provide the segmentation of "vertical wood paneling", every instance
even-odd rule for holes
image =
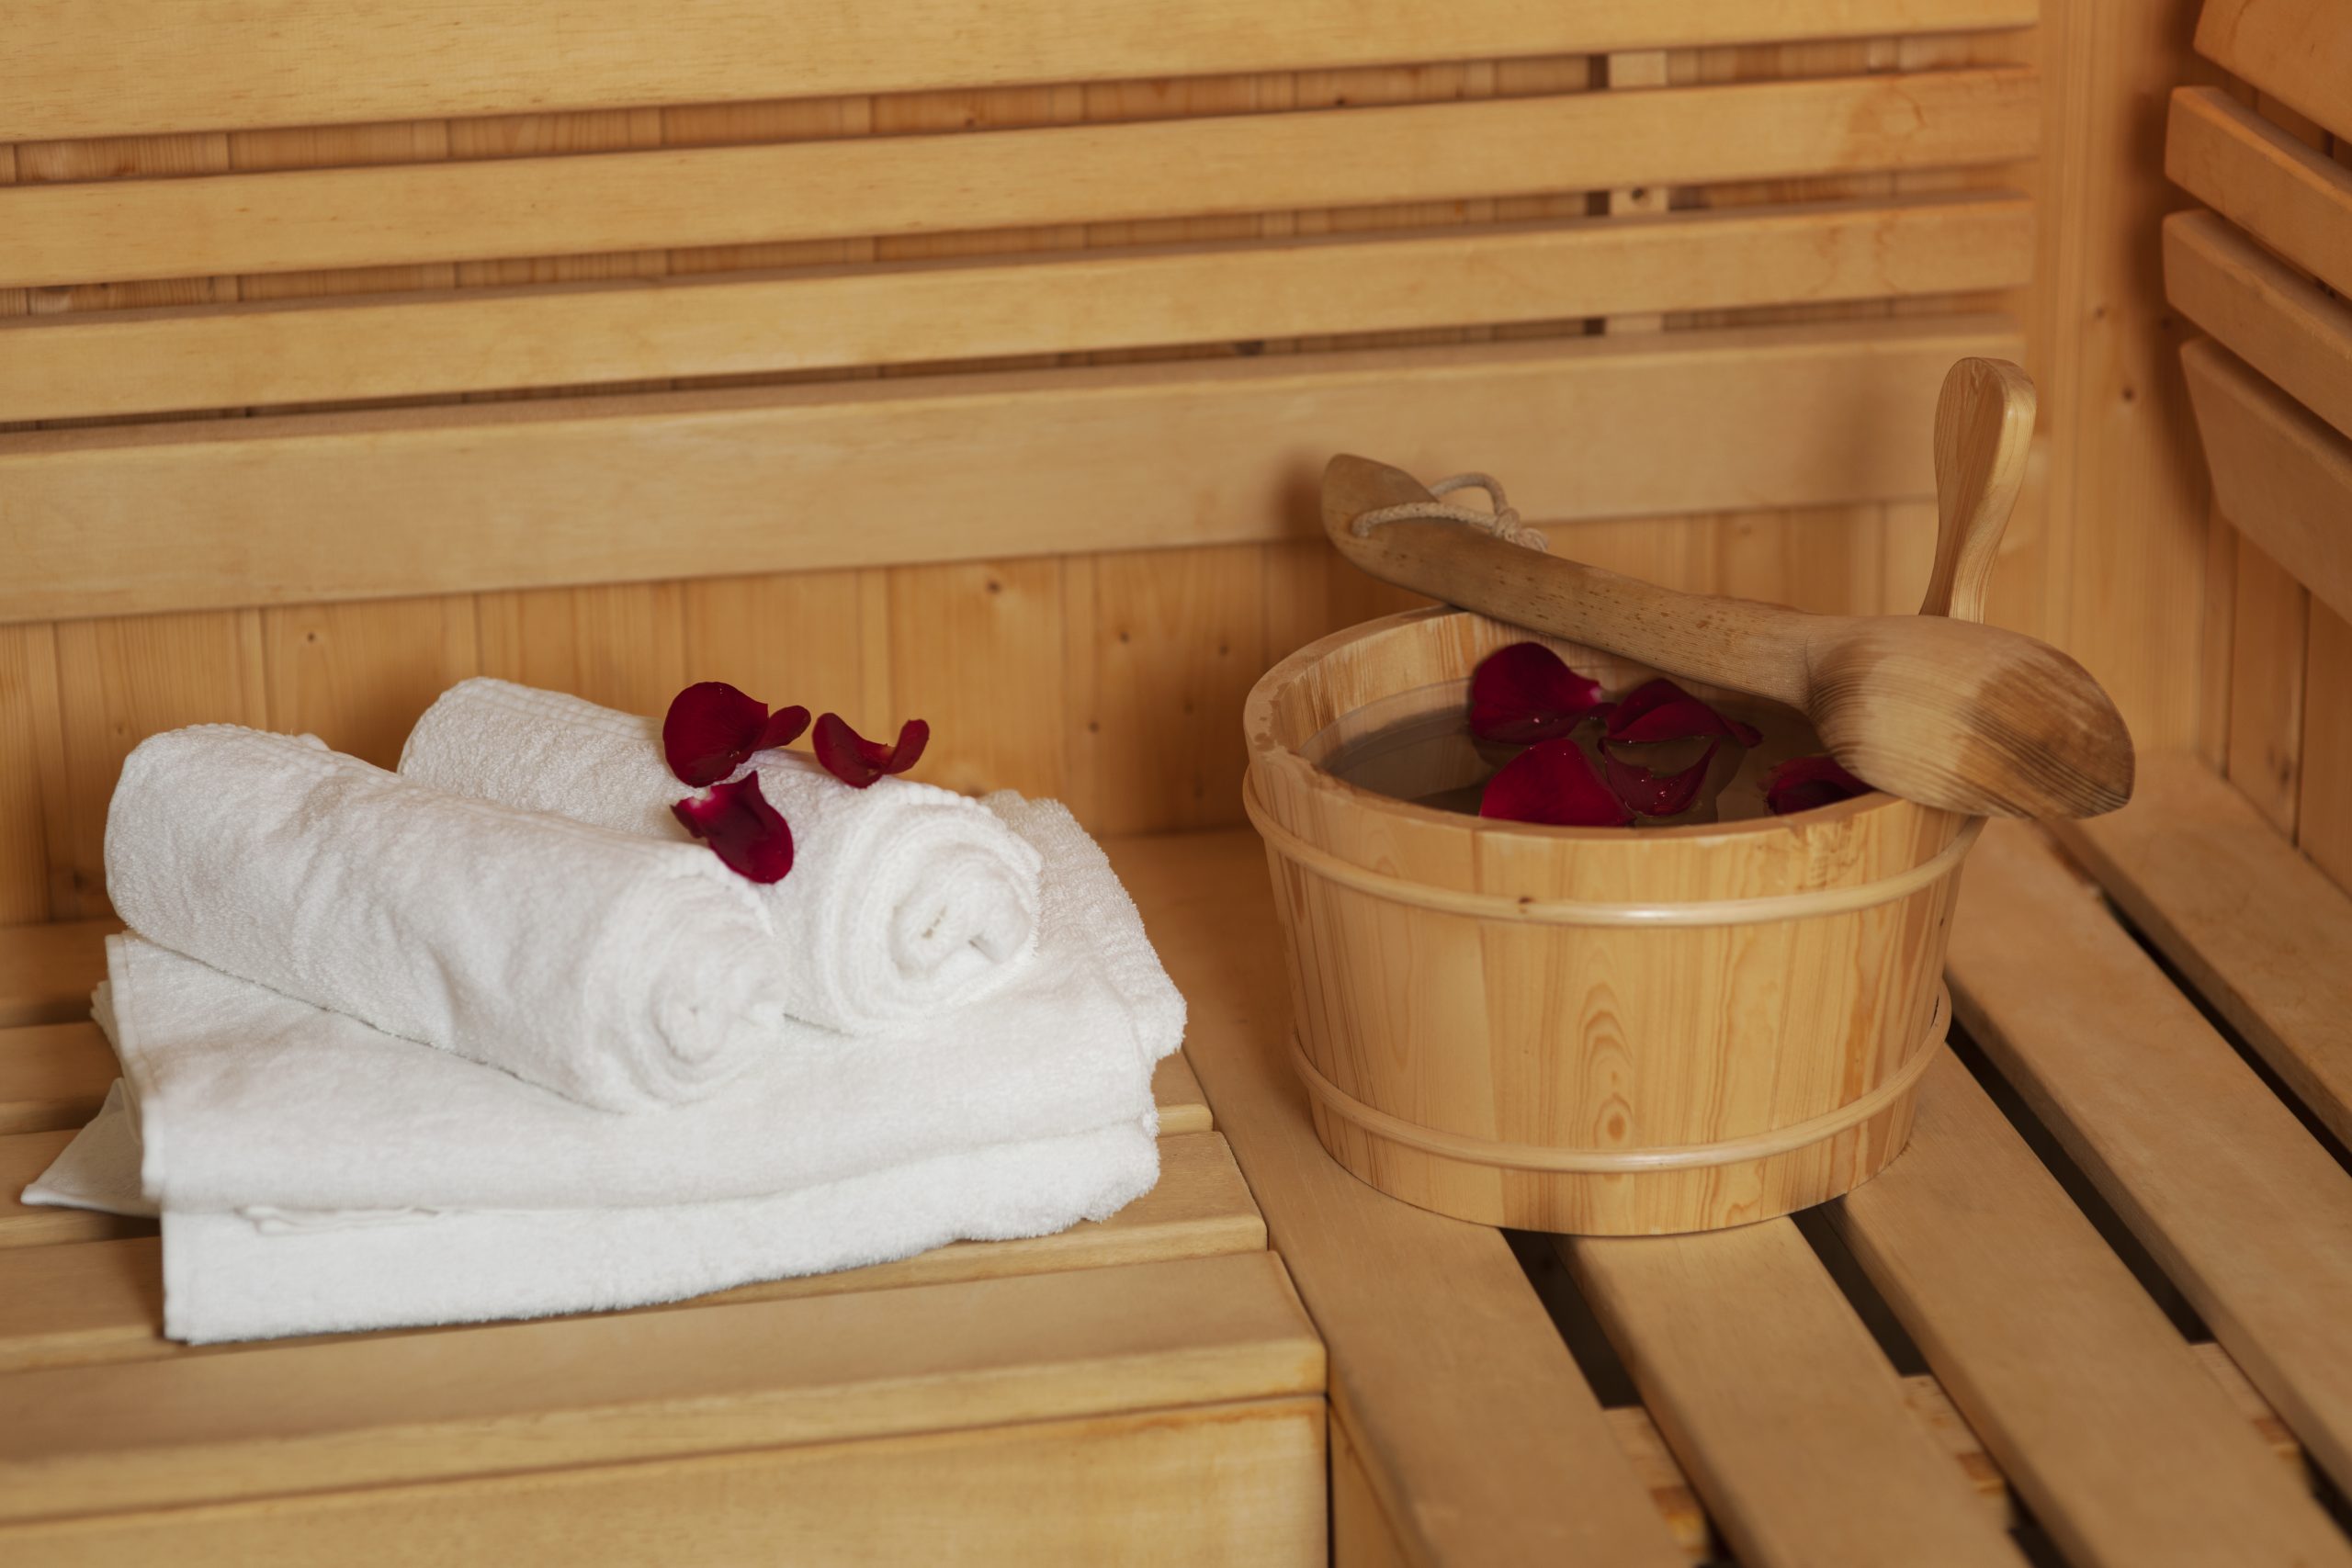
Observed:
[[[2304,726],[2301,761],[2301,804],[2298,841],[2304,852],[2341,886],[2352,892],[2352,624],[2320,602],[2311,602],[2304,683]]]
[[[1065,709],[1063,559],[1046,558],[889,569],[888,576],[889,699],[864,733],[892,735],[905,719],[922,717],[932,725],[932,742],[913,776],[962,791],[1012,787],[1028,795],[1054,796],[1068,793],[1061,725]]]
[[[2311,595],[2250,538],[2237,539],[2227,753],[2229,777],[2283,834],[2293,836],[2298,808],[2303,714],[2305,648]]]
[[[266,726],[269,717],[260,611],[251,610],[167,615],[59,624],[55,629],[57,682],[61,699],[62,791],[46,808],[52,812],[52,854],[63,850],[62,868],[53,868],[51,917],[68,919],[106,914],[103,850],[106,812],[123,759],[141,739],[162,730],[209,721]]]
[[[0,925],[33,922],[49,918],[50,874],[41,760],[44,729],[53,731],[57,694],[52,626],[43,624],[0,627]]]
[[[333,747],[388,768],[395,766],[409,728],[442,690],[481,671],[473,601],[460,596],[267,608],[260,613],[268,701],[268,727],[280,731],[316,734]]]
[[[490,593],[478,596],[481,672],[528,684],[563,691],[631,713],[659,715],[688,680],[684,631],[684,587],[675,582]]]
[[[1091,608],[1091,625],[1072,619],[1069,657],[1070,785],[1075,807],[1103,832],[1222,825],[1240,819],[1239,783],[1246,761],[1238,714],[1248,690],[1264,668],[1263,558],[1256,547],[1216,547],[1159,553],[1102,556],[1069,568],[1089,581],[1070,598]]]
[[[865,608],[856,571],[831,571],[704,581],[683,584],[685,681],[725,681],[775,707],[801,704],[813,715],[837,711],[862,733],[877,734],[893,721],[886,705],[867,702]]]

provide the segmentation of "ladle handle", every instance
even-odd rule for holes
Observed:
[[[1955,363],[1943,380],[1935,418],[1934,465],[1939,500],[1939,525],[1934,569],[1919,614],[1982,622],[1987,588],[2003,531],[2025,478],[2036,413],[2036,393],[2021,367],[2003,360],[1970,356]]]

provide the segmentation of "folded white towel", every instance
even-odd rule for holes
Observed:
[[[96,1016],[113,1039],[142,1127],[145,1197],[165,1211],[575,1208],[667,1204],[751,1197],[816,1186],[971,1148],[1078,1134],[1152,1118],[1150,1068],[1181,1043],[1184,1010],[1109,863],[1062,807],[1003,793],[986,806],[1044,853],[1048,868],[1042,954],[1013,987],[916,1030],[860,1042],[786,1020],[725,1095],[616,1118],[229,976],[127,933],[108,940],[108,979]]]
[[[707,1096],[770,1047],[781,1016],[773,966],[762,961],[774,938],[763,901],[704,848],[662,842],[445,793],[300,739],[223,726],[202,726],[151,737],[131,752],[111,801],[106,838],[107,886],[118,912],[144,937],[225,971],[403,1036],[503,1068],[590,1104],[619,1110]]]
[[[937,1014],[1004,983],[1035,950],[1041,871],[1035,852],[978,803],[952,792],[892,777],[855,790],[798,753],[770,750],[736,774],[756,768],[763,797],[789,821],[797,852],[787,877],[761,890],[775,929],[775,963],[787,1012],[807,1021],[861,1035]],[[670,807],[695,793],[668,771],[656,723],[566,695],[480,677],[449,689],[414,726],[399,763],[401,773],[440,788],[628,832],[665,838],[686,837]]]
[[[912,1255],[959,1239],[992,1240],[1052,1234],[1081,1220],[1102,1220],[1150,1189],[1158,1177],[1158,1145],[1147,1126],[1132,1122],[1078,1134],[969,1148],[773,1196],[653,1207],[509,1212],[406,1212],[334,1215],[266,1210],[163,1215],[165,1335],[196,1343],[614,1309],[677,1300],[748,1282],[857,1267]],[[119,1089],[101,1114],[26,1198],[111,1210],[137,1160],[131,1114]]]

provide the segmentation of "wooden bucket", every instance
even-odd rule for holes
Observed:
[[[1466,681],[1479,659],[1531,634],[1467,612],[1439,608],[1392,616],[1333,635],[1292,655],[1257,682],[1244,715],[1250,751],[1245,805],[1264,839],[1289,955],[1295,1030],[1291,1064],[1307,1087],[1320,1141],[1344,1168],[1388,1194],[1438,1212],[1487,1224],[1587,1234],[1658,1234],[1726,1227],[1779,1215],[1843,1194],[1887,1165],[1907,1140],[1917,1084],[1943,1037],[1950,1007],[1939,982],[1960,864],[1982,821],[1880,794],[1787,818],[1634,831],[1502,824],[1412,804],[1347,783],[1317,765],[1357,735],[1466,703]],[[1538,637],[1614,694],[1656,673],[1611,654]]]

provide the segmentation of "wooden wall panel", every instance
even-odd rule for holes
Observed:
[[[2303,851],[2342,886],[2352,890],[2352,623],[2323,604],[2312,602],[2304,682],[2304,723],[2298,842]]]
[[[58,698],[52,626],[44,624],[0,628],[0,925],[36,921],[48,918],[50,897],[48,831],[44,811],[42,742],[44,728],[54,734]]]
[[[2282,834],[2293,837],[2298,811],[2305,677],[2305,645],[2311,597],[2299,582],[2249,538],[2237,538],[2233,624],[2235,629],[2229,698],[2227,773]]]
[[[964,791],[1011,787],[1031,795],[1059,796],[1068,784],[1062,725],[1067,705],[1065,561],[1046,558],[892,568],[888,572],[888,707],[873,718],[868,736],[894,735],[904,719],[923,718],[933,726],[933,740],[914,776]]]
[[[318,735],[333,747],[388,768],[395,766],[408,729],[447,687],[481,671],[475,603],[469,596],[276,607],[260,612],[269,728]]]

